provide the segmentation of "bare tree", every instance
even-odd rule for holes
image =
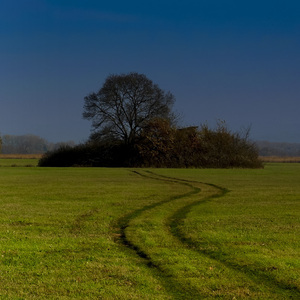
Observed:
[[[83,118],[93,121],[92,125],[95,131],[101,138],[106,137],[121,140],[126,144],[132,144],[148,122],[154,118],[171,118],[171,109],[175,99],[173,95],[169,92],[166,93],[143,74],[135,73],[115,75],[108,76],[102,88],[96,93],[92,93],[84,98],[84,107]]]

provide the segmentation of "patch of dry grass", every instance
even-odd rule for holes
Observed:
[[[43,154],[0,154],[0,159],[39,159],[41,158]]]
[[[271,162],[282,163],[300,163],[300,157],[290,157],[272,156],[261,156],[260,159],[264,162],[273,163]]]

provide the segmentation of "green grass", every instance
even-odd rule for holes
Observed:
[[[0,167],[33,167],[37,166],[39,159],[35,158],[1,158],[0,156]]]
[[[74,168],[19,168],[4,167],[0,169],[0,299],[216,299],[298,299],[300,295],[299,229],[300,223],[300,164],[267,164],[265,169],[255,170],[138,169]]]

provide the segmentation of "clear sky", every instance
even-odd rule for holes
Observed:
[[[198,125],[205,122],[214,125],[218,119],[225,120],[232,130],[238,130],[251,125],[251,139],[256,140],[267,140],[277,142],[300,142],[300,0],[234,0],[188,0],[182,1],[146,0],[142,1],[57,0],[0,0],[0,134],[34,134],[54,142],[72,140],[80,142],[89,138],[91,123],[82,119],[83,98],[91,92],[98,91],[108,75],[134,71],[145,74],[163,89],[172,92],[176,98],[175,110],[181,114],[183,125]]]

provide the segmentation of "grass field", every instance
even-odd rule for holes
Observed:
[[[21,166],[26,167],[30,167],[37,166],[39,159],[43,156],[40,154],[0,154],[0,167],[19,167]]]
[[[299,238],[300,216],[300,164],[290,164],[272,163],[259,170],[235,169],[230,170],[196,169],[138,169],[9,167],[0,159],[0,229],[0,299],[224,299],[300,299],[300,243]]]

